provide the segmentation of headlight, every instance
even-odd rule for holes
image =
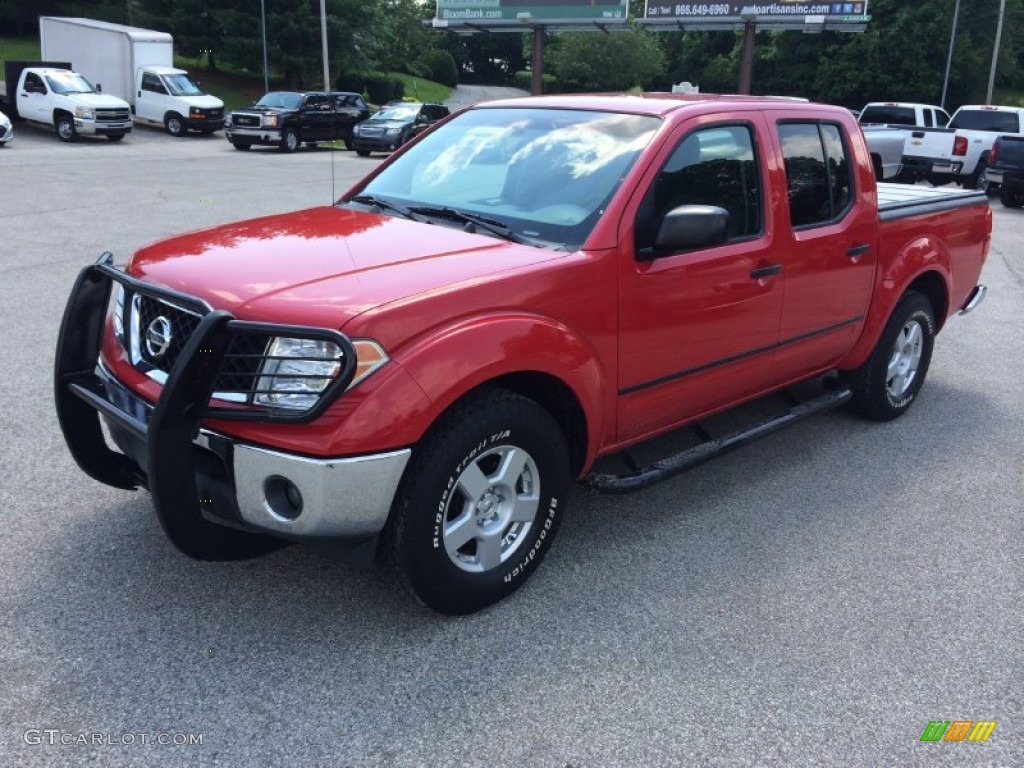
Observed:
[[[190,111],[190,119],[203,119],[205,116],[200,109],[192,108]]]
[[[278,115],[262,115],[261,122],[262,126],[267,127],[277,127],[278,125],[279,119]]]
[[[332,342],[318,340],[275,337],[268,346],[253,400],[255,405],[294,410],[311,409],[342,368],[340,347]],[[375,341],[353,341],[357,356],[356,370],[350,387],[371,374],[387,362],[388,356]]]
[[[92,108],[84,106],[79,106],[75,108],[75,116],[79,118],[92,119],[94,115]]]

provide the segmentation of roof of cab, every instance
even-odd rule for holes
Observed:
[[[661,116],[685,107],[713,104],[719,109],[733,107],[740,109],[748,109],[752,106],[793,107],[809,106],[818,109],[828,105],[812,104],[805,99],[792,97],[709,94],[687,94],[657,93],[621,94],[573,94],[527,97],[490,101],[478,104],[474,108],[510,107],[514,108],[537,107],[563,109],[580,109],[641,114]]]

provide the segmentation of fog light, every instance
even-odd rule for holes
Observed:
[[[285,520],[296,520],[300,515],[303,508],[303,500],[301,492],[295,484],[286,478],[279,476],[267,477],[264,483],[264,494],[267,505],[272,513]]]

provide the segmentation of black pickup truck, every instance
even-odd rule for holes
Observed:
[[[1007,207],[1016,208],[1024,207],[1024,137],[1008,136],[1004,135],[996,138],[989,154],[989,165],[986,172],[990,187],[998,185],[1001,204]]]
[[[231,112],[226,118],[224,131],[229,142],[238,150],[248,150],[255,144],[274,146],[285,152],[294,152],[303,142],[309,146],[341,139],[350,149],[353,127],[359,122],[369,117],[372,112],[358,93],[338,92],[301,92],[277,91],[267,93],[251,107]]]
[[[990,187],[999,186],[999,202],[1009,208],[1019,208],[1024,205],[1024,136],[997,136],[988,155],[988,167],[985,171]]]

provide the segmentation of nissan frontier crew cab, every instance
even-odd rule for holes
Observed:
[[[846,109],[780,99],[663,95],[537,97],[484,103],[459,112],[400,149],[332,206],[255,219],[187,234],[143,247],[120,269],[108,253],[82,270],[69,298],[56,352],[56,407],[68,447],[85,473],[116,488],[148,488],[165,533],[180,550],[199,560],[252,557],[294,540],[371,538],[413,596],[440,613],[470,613],[510,595],[535,571],[555,538],[574,478],[608,493],[640,488],[807,415],[846,403],[869,419],[887,421],[906,413],[922,390],[937,335],[952,316],[973,309],[985,294],[979,278],[989,247],[992,214],[982,192],[877,184],[862,133]],[[756,398],[807,381],[814,390],[776,415],[650,462],[607,468],[607,456]]]

